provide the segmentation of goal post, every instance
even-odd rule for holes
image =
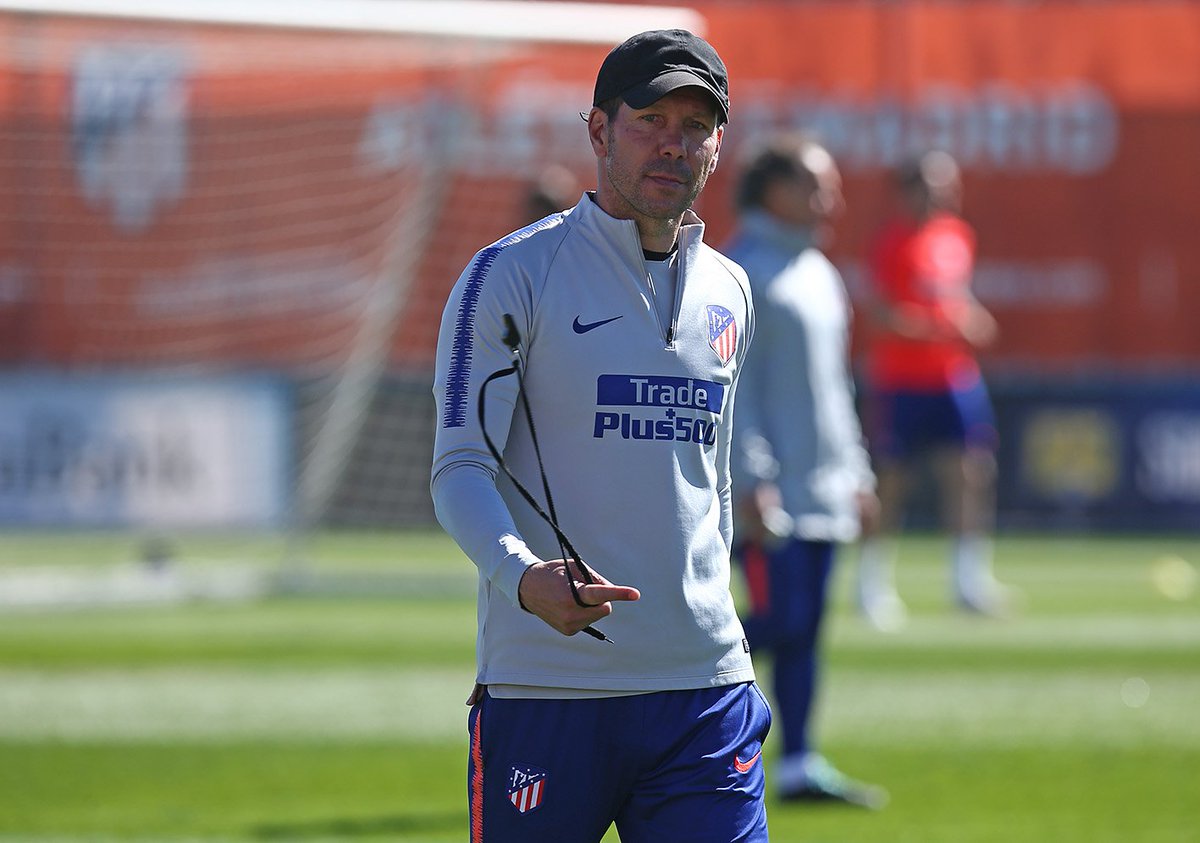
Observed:
[[[449,288],[474,251],[521,224],[521,190],[551,161],[586,176],[590,163],[577,112],[590,101],[590,77],[610,46],[642,29],[680,27],[703,32],[703,20],[689,9],[631,4],[390,0],[176,0],[0,0],[0,318],[0,377],[20,386],[0,391],[0,524],[9,529],[99,528],[137,535],[243,531],[303,536],[320,524],[383,527],[432,523],[427,488],[433,417],[430,389],[437,322]]]
[[[293,3],[276,0],[58,0],[6,0],[0,4],[0,11],[116,20],[208,24],[293,30],[465,38],[469,40],[613,45],[638,32],[655,28],[684,28],[702,34],[704,19],[691,9],[650,4],[566,2],[547,0],[302,0]]]

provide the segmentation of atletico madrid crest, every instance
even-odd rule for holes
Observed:
[[[548,774],[544,770],[527,766],[514,766],[510,768],[507,795],[510,802],[518,811],[523,814],[538,808],[543,802]]]
[[[727,364],[734,354],[737,347],[737,326],[732,312],[723,306],[710,304],[707,308],[708,329],[710,345],[723,364]]]

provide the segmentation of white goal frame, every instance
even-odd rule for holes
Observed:
[[[610,46],[647,29],[680,28],[704,35],[706,28],[702,15],[686,7],[638,4],[496,0],[0,0],[0,15],[69,18],[102,22],[208,26],[336,35],[414,36],[435,43],[442,39],[466,39],[485,43],[494,52],[508,45],[533,44]],[[286,569],[302,565],[308,533],[321,520],[362,432],[365,413],[386,373],[389,334],[414,275],[413,256],[404,246],[400,231],[416,237],[430,221],[409,213],[394,221],[395,234],[386,241],[382,281],[364,304],[364,316],[343,363],[326,376],[331,387],[324,393],[320,423],[293,479],[290,523],[284,525],[288,545],[283,562]],[[52,592],[65,602],[157,602],[180,598],[162,585],[162,573],[148,568],[136,568],[137,576],[147,578],[148,588],[132,592],[126,577],[90,584],[76,600],[57,587],[47,590],[32,586],[22,590],[33,607],[57,601],[45,596]],[[422,195],[413,207],[436,207],[442,202],[438,180],[431,178],[417,185]],[[239,600],[260,587],[256,579],[250,592],[238,591]],[[431,168],[446,165],[432,156]],[[187,598],[197,597],[197,590],[189,587]],[[205,586],[203,597],[217,599]]]
[[[231,0],[0,0],[0,11],[100,18],[384,34],[401,34],[501,40],[596,44],[615,44],[640,31],[659,28],[683,28],[703,36],[704,18],[689,8],[656,5],[500,0]]]

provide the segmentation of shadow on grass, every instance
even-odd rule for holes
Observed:
[[[457,829],[465,829],[465,816],[457,810],[439,813],[353,818],[335,818],[305,822],[264,824],[253,827],[250,831],[252,838],[260,840],[298,840],[343,837],[394,835],[453,831]]]

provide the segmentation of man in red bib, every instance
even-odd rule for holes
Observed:
[[[976,236],[960,215],[961,183],[958,166],[948,154],[933,150],[899,167],[895,181],[901,211],[881,232],[872,253],[873,305],[868,312],[874,326],[868,361],[873,403],[871,443],[882,510],[881,531],[863,544],[859,569],[859,604],[867,619],[879,629],[892,630],[903,624],[907,613],[894,585],[895,532],[899,531],[910,469],[917,458],[930,459],[939,488],[945,526],[954,538],[951,555],[954,598],[966,610],[992,615],[1005,614],[1011,606],[1010,593],[993,579],[990,536],[994,525],[996,431],[991,405],[974,352],[996,340],[996,322],[971,293]]]

